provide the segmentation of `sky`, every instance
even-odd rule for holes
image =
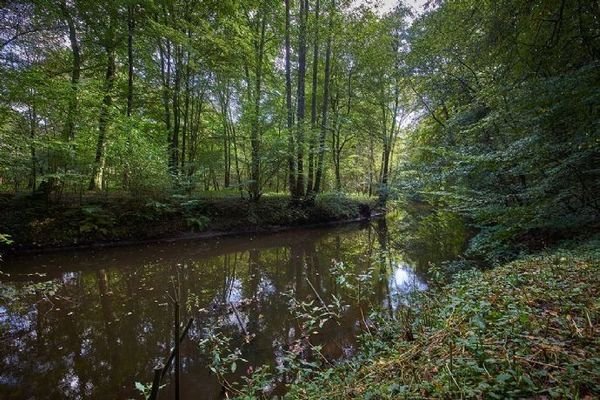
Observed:
[[[405,4],[409,6],[415,10],[417,14],[422,14],[424,5],[427,0],[404,0]],[[398,2],[398,0],[382,0],[383,7],[382,11],[385,12],[390,10],[394,8]],[[369,0],[361,0],[361,2],[366,2]]]

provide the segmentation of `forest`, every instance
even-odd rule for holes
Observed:
[[[10,266],[13,252],[170,238],[189,238],[194,234],[271,232],[304,225],[363,220],[389,215],[386,227],[368,228],[368,257],[391,268],[391,250],[402,252],[432,288],[417,310],[394,309],[386,323],[363,311],[362,284],[375,275],[343,269],[343,240],[337,237],[337,254],[324,244],[310,244],[310,252],[290,252],[289,257],[310,259],[289,285],[319,300],[312,312],[336,319],[327,299],[344,285],[351,285],[368,339],[357,360],[335,368],[323,354],[324,365],[311,364],[273,379],[289,384],[287,394],[293,398],[592,398],[600,395],[600,316],[598,275],[600,234],[600,6],[599,0],[423,0],[416,1],[302,0],[4,0],[0,2],[0,254],[0,266]],[[312,287],[311,266],[317,263],[319,245],[325,247],[337,285]],[[253,397],[266,384],[261,374],[244,389],[224,383],[225,393]],[[494,348],[496,339],[526,335],[528,341]],[[0,293],[0,325],[5,324],[2,302],[12,302],[16,291]],[[549,330],[559,335],[554,344],[539,344],[533,337],[548,335]],[[561,284],[573,295],[568,306],[559,303]],[[249,269],[261,264],[259,254],[249,247]],[[24,399],[7,388],[9,379],[0,379],[0,392]],[[110,279],[98,273],[102,300]],[[418,353],[421,361],[408,365],[404,355]],[[0,271],[0,289],[10,282],[10,275]],[[261,296],[251,273],[252,299]],[[582,352],[556,350],[567,343]],[[377,294],[378,304],[397,304]],[[133,374],[129,383],[151,379]],[[227,382],[222,368],[215,371],[221,382]],[[536,293],[524,294],[516,288],[530,288]],[[520,324],[522,335],[513,332],[514,324]],[[349,382],[354,390],[338,392]],[[444,308],[447,301],[461,310]]]
[[[5,1],[1,13],[0,187],[5,194],[38,193],[58,201],[94,193],[119,193],[148,198],[161,194],[231,195],[257,202],[264,193],[286,193],[297,201],[309,201],[322,192],[359,193],[386,201],[389,196],[448,207],[469,219],[479,232],[471,247],[502,254],[502,245],[516,238],[553,236],[597,226],[599,206],[598,151],[598,2],[578,1],[424,2],[418,10],[402,3],[386,7],[345,0],[285,1],[50,1]]]
[[[364,5],[351,10],[349,1],[292,4],[275,1],[226,2],[187,2],[85,2],[8,2],[2,12],[2,184],[6,191],[38,190],[42,184],[48,190],[65,194],[99,190],[145,193],[152,190],[215,191],[234,189],[257,201],[264,192],[288,192],[299,199],[327,190],[373,193],[388,182],[394,158],[395,143],[410,114],[415,112],[414,100],[401,82],[408,68],[401,60],[406,43],[408,8],[400,7],[383,17]]]

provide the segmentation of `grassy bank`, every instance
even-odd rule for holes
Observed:
[[[50,202],[43,198],[6,196],[0,198],[0,208],[4,217],[0,220],[0,233],[9,234],[12,241],[9,251],[36,248],[66,247],[117,241],[135,241],[161,238],[184,237],[204,232],[239,232],[268,230],[278,227],[298,226],[356,219],[367,216],[372,212],[374,203],[371,199],[334,194],[318,195],[313,203],[291,203],[289,196],[277,195],[266,195],[257,204],[234,196],[212,197],[164,196],[150,199],[125,196],[106,196],[86,197],[70,201]]]
[[[600,397],[600,243],[596,241],[574,249],[561,249],[522,259],[486,272],[472,271],[459,274],[451,283],[443,285],[424,295],[417,310],[409,312],[400,311],[398,321],[378,323],[364,335],[359,353],[355,358],[292,386],[287,397],[302,399],[366,399],[477,398],[481,399],[524,398],[546,399],[550,398],[591,399]]]

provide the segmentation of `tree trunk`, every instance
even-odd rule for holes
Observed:
[[[218,96],[221,114],[223,129],[223,144],[224,166],[224,187],[226,188],[230,187],[231,175],[231,153],[230,149],[231,137],[231,130],[229,124],[229,83],[227,80],[218,86],[222,86],[218,92]]]
[[[198,143],[198,134],[202,128],[201,119],[204,108],[204,102],[205,90],[204,86],[200,85],[196,89],[194,83],[192,83],[191,113],[190,122],[190,135],[188,157],[188,168],[187,173],[190,178],[196,171],[196,159]]]
[[[290,195],[294,195],[296,188],[296,182],[295,178],[296,170],[294,152],[293,118],[292,95],[291,68],[291,56],[290,33],[290,0],[285,0],[285,67],[286,89],[287,128],[288,138],[288,182]]]
[[[166,43],[166,46],[163,46],[161,38],[158,43],[159,47],[159,52],[161,68],[162,92],[163,109],[165,126],[167,133],[167,144],[169,148],[169,157],[168,166],[170,170],[172,160],[170,156],[170,149],[172,141],[171,126],[170,95],[171,65],[171,51],[169,42]]]
[[[184,111],[182,137],[181,160],[181,171],[185,176],[186,166],[186,162],[187,142],[189,129],[190,107],[190,87],[189,83],[190,77],[190,69],[189,65],[190,59],[190,55],[188,51],[186,59],[185,80]]]
[[[189,48],[185,53],[184,61],[185,65],[185,69],[184,80],[185,84],[184,89],[184,112],[183,119],[182,142],[180,162],[181,166],[181,172],[183,176],[186,176],[186,159],[187,143],[189,131],[190,101],[190,80],[191,70],[190,66],[191,56]],[[192,37],[190,28],[191,24],[191,16],[190,3],[186,0],[184,12],[185,11],[187,27],[185,28],[187,37],[190,42]]]
[[[128,9],[128,38],[127,43],[128,65],[128,79],[127,102],[127,106],[126,113],[127,117],[131,117],[132,113],[133,105],[133,92],[134,72],[134,68],[133,64],[134,60],[133,53],[133,33],[135,25],[134,16],[134,6],[129,4]]]
[[[319,38],[319,22],[320,0],[316,0],[315,11],[315,29],[313,47],[312,80],[311,105],[311,126],[309,146],[309,152],[307,186],[307,195],[309,198],[314,190],[313,186],[314,178],[314,158],[316,143],[317,115],[317,97],[318,75]]]
[[[341,136],[342,124],[339,117],[337,119],[338,123],[332,134],[332,150],[334,163],[335,181],[335,186],[337,191],[342,191],[341,172],[341,156],[343,148],[347,141],[341,142]],[[347,89],[346,87],[347,97],[345,119],[349,118],[351,112],[352,96],[352,77],[353,71],[352,67],[348,72]]]
[[[179,137],[181,122],[181,114],[179,105],[181,81],[181,64],[182,51],[180,46],[175,46],[175,70],[174,83],[173,98],[172,102],[173,106],[173,133],[170,147],[171,167],[170,172],[174,175],[178,175],[179,159]]]
[[[262,80],[266,25],[266,16],[263,9],[259,11],[261,14],[258,18],[256,29],[257,38],[255,42],[256,60],[254,100],[253,121],[251,132],[251,170],[249,190],[251,198],[256,202],[260,197],[260,136],[261,132],[260,121],[260,105],[262,86]]]
[[[88,189],[95,190],[102,188],[104,181],[104,173],[106,157],[107,135],[110,119],[110,114],[112,103],[112,91],[116,74],[115,55],[114,45],[111,44],[105,48],[107,60],[104,88],[104,97],[100,111],[98,137],[92,176]]]
[[[64,0],[60,5],[61,10],[66,21],[69,31],[69,39],[73,58],[71,76],[71,95],[69,102],[64,134],[65,140],[73,140],[75,136],[75,121],[78,105],[78,91],[81,69],[81,60],[79,42],[78,44],[76,26],[72,16]]]
[[[383,148],[382,161],[381,178],[379,192],[379,201],[381,204],[385,204],[387,200],[388,194],[389,169],[390,161],[390,155],[392,150],[393,140],[397,126],[397,120],[399,108],[399,87],[397,82],[394,87],[394,104],[392,112],[391,125],[389,132],[387,130],[385,120],[387,120],[385,109],[385,105],[382,105],[384,122],[383,139]]]
[[[304,148],[305,90],[306,60],[306,24],[308,9],[308,0],[300,0],[300,24],[299,28],[298,71],[297,102],[297,165],[296,190],[294,194],[294,198],[300,198],[304,193],[304,170],[303,166]]]
[[[31,172],[29,182],[29,186],[34,193],[37,185],[37,158],[36,149],[34,141],[36,135],[37,119],[37,115],[36,108],[34,102],[34,96],[32,96],[32,105],[30,105],[30,137],[31,141],[30,145],[31,161]]]
[[[128,32],[127,44],[128,66],[128,76],[127,99],[126,115],[129,120],[132,116],[134,88],[133,84],[134,82],[134,68],[133,64],[134,60],[133,53],[133,34],[135,26],[134,17],[134,6],[131,4],[127,6],[128,12]],[[123,186],[127,189],[130,185],[130,171],[131,169],[130,162],[132,158],[131,137],[131,129],[132,131],[131,121],[129,121],[126,144],[126,150],[127,154],[123,176]]]
[[[237,143],[236,132],[234,123],[233,125],[232,123],[230,127],[231,131],[231,136],[233,147],[234,156],[237,181],[239,192],[242,199],[244,198],[241,180],[241,174],[239,165],[239,161]]]
[[[315,180],[314,190],[317,194],[321,190],[323,171],[323,167],[326,133],[328,128],[327,123],[328,112],[331,68],[331,50],[333,30],[333,22],[335,7],[335,0],[332,0],[329,18],[329,30],[327,42],[325,66],[325,75],[323,93],[322,113],[321,126],[318,147],[318,159]]]

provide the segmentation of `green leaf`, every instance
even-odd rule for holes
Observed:
[[[512,379],[513,378],[511,374],[506,373],[502,373],[496,376],[496,381],[500,383],[504,383]]]

